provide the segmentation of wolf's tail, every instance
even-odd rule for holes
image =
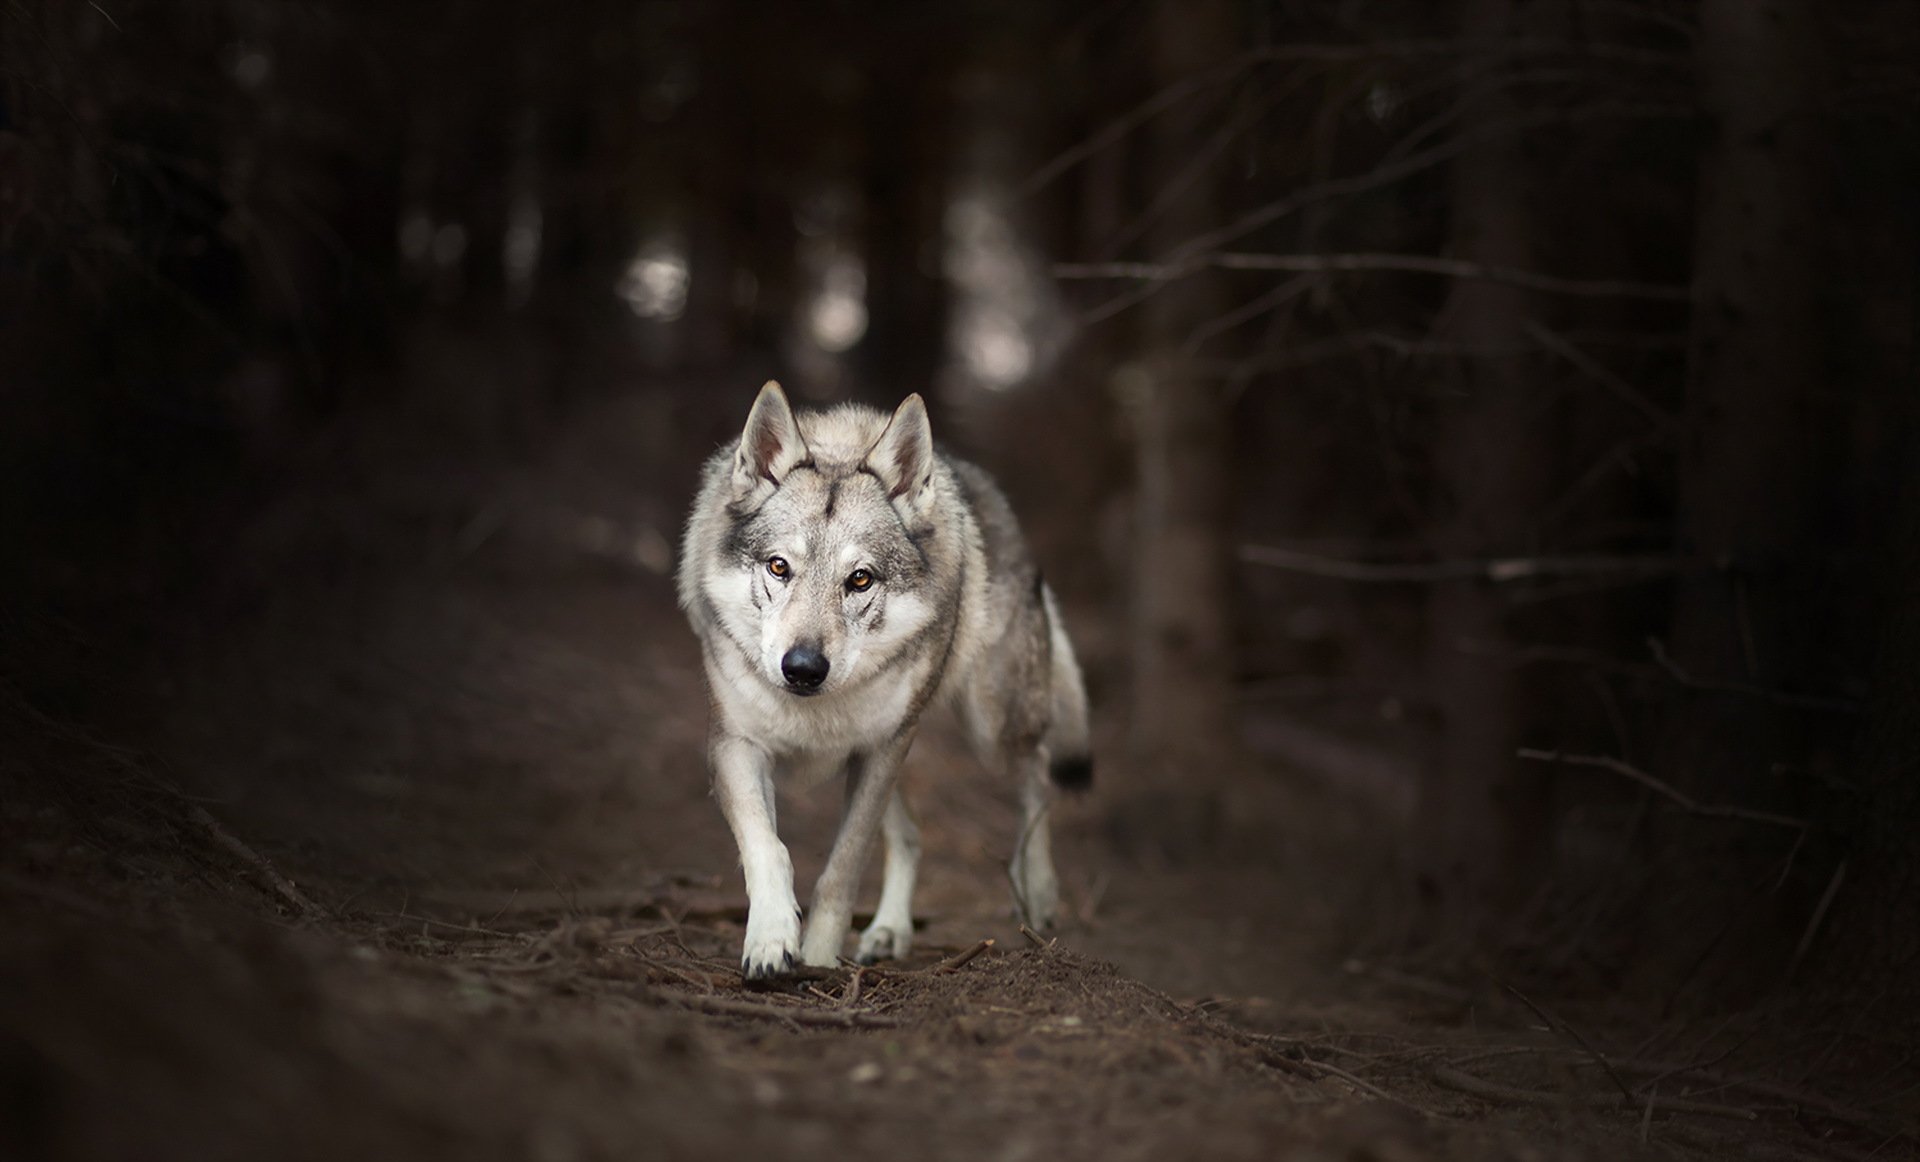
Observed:
[[[1046,740],[1051,757],[1050,776],[1055,785],[1067,790],[1084,790],[1091,786],[1093,775],[1088,701],[1081,673],[1051,589],[1042,583],[1041,591],[1049,628],[1051,661],[1051,721]]]

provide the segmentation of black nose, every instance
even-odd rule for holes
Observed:
[[[825,680],[829,672],[830,664],[828,659],[820,650],[807,646],[795,646],[782,657],[781,669],[788,683],[794,686],[810,689],[819,687]]]

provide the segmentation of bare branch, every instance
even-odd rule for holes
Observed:
[[[1137,128],[1196,93],[1226,81],[1239,74],[1245,67],[1245,60],[1234,60],[1216,69],[1186,78],[1167,86],[1078,144],[1066,150],[1039,168],[1018,187],[1015,196],[1020,199],[1034,195],[1076,165],[1118,141]]]
[[[1838,697],[1794,694],[1736,681],[1701,679],[1683,669],[1668,653],[1658,637],[1648,637],[1647,644],[1658,665],[1680,685],[1692,689],[1754,697],[1786,705],[1851,714],[1864,713],[1864,707],[1854,700]]]
[[[1696,117],[1698,111],[1689,106],[1654,103],[1623,103],[1599,102],[1577,109],[1549,109],[1486,126],[1475,132],[1462,134],[1412,155],[1395,164],[1377,167],[1366,172],[1313,184],[1253,210],[1236,221],[1183,243],[1168,260],[1176,263],[1215,250],[1315,203],[1382,188],[1446,162],[1461,153],[1536,129],[1595,120],[1671,119]]]
[[[1668,556],[1586,556],[1473,559],[1408,563],[1378,563],[1326,557],[1273,546],[1242,545],[1237,552],[1241,561],[1308,574],[1358,582],[1419,583],[1476,580],[1504,583],[1550,576],[1582,576],[1624,574],[1658,576],[1704,567],[1699,561]]]
[[[1810,827],[1809,821],[1775,813],[1729,805],[1704,804],[1670,784],[1621,760],[1609,756],[1566,754],[1556,751],[1521,748],[1516,753],[1520,758],[1564,765],[1602,769],[1624,777],[1663,796],[1689,813],[1705,817],[1730,819],[1769,824],[1804,831]]]
[[[1075,166],[1103,150],[1192,95],[1230,81],[1256,65],[1324,63],[1452,57],[1482,63],[1488,57],[1554,56],[1662,68],[1686,68],[1690,62],[1686,54],[1585,41],[1525,40],[1475,42],[1452,39],[1437,39],[1375,43],[1270,45],[1248,52],[1215,68],[1169,84],[1035,170],[1019,187],[1015,196],[1024,198],[1036,194]]]
[[[1529,335],[1542,345],[1611,391],[1657,428],[1665,430],[1676,422],[1673,415],[1652,402],[1636,387],[1575,347],[1564,338],[1533,320],[1528,320],[1525,325]]]
[[[1424,255],[1372,253],[1296,254],[1217,253],[1182,263],[1161,264],[1128,262],[1055,264],[1051,273],[1062,279],[1124,278],[1163,281],[1185,278],[1205,268],[1258,271],[1330,272],[1389,271],[1430,274],[1503,283],[1545,293],[1584,297],[1621,297],[1673,302],[1691,302],[1692,293],[1689,287],[1624,280],[1594,280],[1572,279],[1513,268]]]
[[[1823,893],[1793,954],[1785,977],[1789,982],[1796,976],[1800,966],[1811,947],[1818,931],[1844,881],[1847,869],[1847,861],[1842,860],[1837,866]]]

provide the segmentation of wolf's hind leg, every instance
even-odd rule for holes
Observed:
[[[711,757],[716,797],[736,841],[745,878],[749,906],[741,972],[750,981],[791,973],[800,944],[799,910],[793,887],[793,874],[789,854],[777,835],[771,755],[743,739],[722,737],[713,743]]]
[[[1011,765],[1020,781],[1020,829],[1009,870],[1016,906],[1024,923],[1041,932],[1055,927],[1059,917],[1059,885],[1051,854],[1050,818],[1053,795],[1045,747],[1036,747],[1018,754]]]
[[[919,830],[896,783],[882,822],[885,857],[883,887],[873,921],[860,936],[857,949],[857,960],[869,964],[883,959],[904,957],[910,949],[913,937],[912,902],[921,850]]]
[[[801,961],[809,966],[830,967],[835,964],[852,919],[852,901],[876,835],[888,810],[899,765],[911,743],[911,730],[892,743],[869,754],[855,757],[848,763],[846,802],[841,826],[816,886],[801,945]]]

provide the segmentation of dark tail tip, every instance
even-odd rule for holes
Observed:
[[[1050,779],[1056,786],[1069,791],[1085,791],[1093,784],[1094,768],[1091,756],[1083,755],[1054,760],[1050,766]]]

